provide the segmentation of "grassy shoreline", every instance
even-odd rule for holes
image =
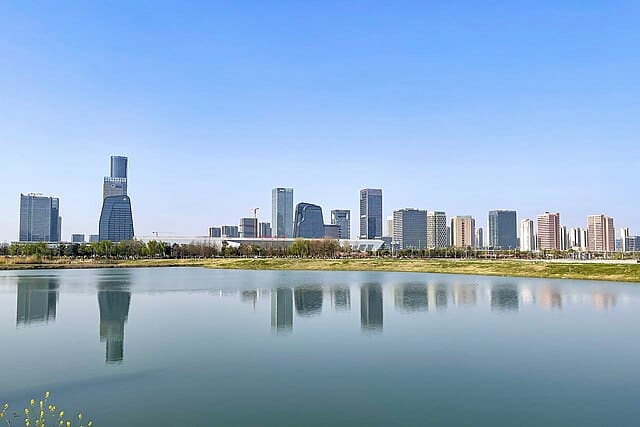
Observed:
[[[0,270],[71,269],[94,268],[134,268],[157,267],[202,267],[216,269],[269,270],[360,271],[409,272],[476,275],[591,280],[629,282],[640,283],[640,264],[604,263],[561,263],[538,261],[423,259],[401,259],[379,258],[357,259],[306,259],[284,258],[226,258],[204,259],[152,259],[130,260],[78,260],[64,259],[44,260],[37,262],[5,258],[0,258]]]

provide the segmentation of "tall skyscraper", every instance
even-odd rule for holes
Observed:
[[[393,212],[393,233],[394,231],[393,241],[401,249],[416,249],[418,250],[427,248],[427,212],[423,210],[407,208]]]
[[[629,251],[627,238],[630,236],[630,232],[629,228],[625,227],[621,227],[620,230],[621,248],[622,252],[627,252]]]
[[[331,224],[338,226],[338,239],[350,239],[351,237],[350,231],[351,219],[351,210],[331,210]]]
[[[615,251],[615,235],[614,222],[613,218],[600,214],[598,215],[590,215],[588,218],[588,250],[595,252],[611,252]]]
[[[582,229],[578,227],[579,228],[571,228],[570,233],[570,241],[569,243],[571,248],[575,250],[581,250],[583,245],[582,242]]]
[[[270,223],[268,222],[260,222],[259,225],[259,236],[257,237],[264,238],[271,238],[272,236],[272,228]]]
[[[324,223],[322,209],[320,206],[308,203],[300,203],[296,205],[294,228],[294,237],[298,238],[320,239],[325,237]]]
[[[517,216],[516,211],[508,210],[493,210],[489,212],[488,224],[489,226],[489,246],[494,248],[503,249],[513,249],[518,247],[517,240]]]
[[[485,247],[484,236],[484,232],[483,228],[480,227],[476,229],[476,247],[479,248],[483,248]]]
[[[451,219],[451,224],[452,246],[460,248],[475,247],[475,220],[470,216],[456,216]]]
[[[536,248],[536,239],[534,231],[534,224],[533,220],[529,219],[523,219],[520,224],[520,250],[526,252],[534,251]]]
[[[240,219],[240,224],[238,228],[239,232],[239,236],[242,238],[256,238],[258,234],[258,222],[256,218],[249,217],[245,217]]]
[[[292,238],[294,234],[293,226],[294,222],[293,193],[293,188],[274,188],[272,191],[272,236],[278,238]]]
[[[22,242],[59,242],[61,239],[61,221],[59,199],[31,193],[26,195],[20,194],[20,219],[19,240]]]
[[[386,221],[386,230],[384,234],[384,237],[388,237],[393,238],[393,231],[394,233],[393,226],[393,216],[387,216]]]
[[[383,235],[383,214],[382,189],[362,189],[360,192],[360,239],[380,239]]]
[[[447,224],[447,217],[445,212],[441,211],[427,211],[427,248],[433,249],[442,248],[449,246],[449,236]]]
[[[537,248],[540,250],[561,250],[560,221],[560,213],[555,213],[546,212],[543,214],[537,216]]]
[[[128,240],[132,240],[134,236],[134,230],[130,197],[127,194],[127,158],[120,156],[111,156],[110,176],[104,178],[103,193],[103,204],[99,224],[99,240],[117,242]]]
[[[569,249],[570,239],[569,233],[566,226],[560,226],[560,249],[563,250],[567,250]]]

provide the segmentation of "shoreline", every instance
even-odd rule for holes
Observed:
[[[209,258],[207,259],[151,259],[129,260],[73,260],[61,259],[30,263],[11,261],[0,259],[0,271],[50,270],[59,269],[179,267],[198,267],[214,269],[260,270],[337,271],[361,271],[406,272],[445,274],[563,279],[608,281],[628,283],[640,283],[640,264],[627,262],[584,262],[524,260],[476,260],[454,259],[398,259],[388,258],[340,259],[274,258]]]

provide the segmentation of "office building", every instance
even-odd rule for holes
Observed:
[[[360,192],[360,239],[380,239],[383,235],[383,213],[382,190],[380,189],[362,189]]]
[[[71,238],[71,242],[74,243],[85,243],[85,235],[83,234],[72,234]]]
[[[569,233],[566,226],[560,226],[560,249],[563,250],[568,250],[570,247],[570,238]]]
[[[323,215],[321,207],[317,205],[308,203],[298,203],[295,211],[294,232],[294,237],[298,238],[319,239],[324,238],[325,233]]]
[[[223,225],[222,227],[221,225],[221,234],[222,238],[236,238],[240,237],[239,233],[238,226],[227,225]]]
[[[267,222],[260,222],[259,225],[259,238],[271,238],[272,236],[272,230],[271,223]]]
[[[222,237],[221,227],[209,227],[208,232],[209,237],[212,238],[217,238]]]
[[[517,215],[515,211],[509,210],[493,210],[489,212],[488,220],[489,246],[496,249],[514,249],[518,247],[517,230]]]
[[[386,221],[386,230],[383,237],[388,237],[393,238],[393,216],[387,216]]]
[[[546,212],[543,214],[537,216],[537,246],[538,250],[561,250],[560,223],[560,213],[555,213]]]
[[[60,215],[60,206],[58,198],[48,197],[32,193],[26,195],[20,194],[20,217],[19,240],[22,242],[59,242],[61,239],[61,225],[62,219]]]
[[[99,235],[97,234],[93,234],[89,235],[89,243],[99,242]]]
[[[324,237],[328,239],[340,239],[340,228],[338,225],[334,224],[324,224]]]
[[[451,226],[452,246],[459,248],[475,247],[475,220],[470,216],[456,216],[451,219]]]
[[[534,224],[533,220],[529,219],[523,219],[520,224],[520,250],[526,252],[530,252],[536,250],[536,240],[534,230]]]
[[[111,156],[110,176],[104,178],[103,193],[103,205],[99,222],[99,232],[98,237],[100,241],[108,240],[114,242],[118,242],[128,240],[132,240],[134,236],[134,230],[131,205],[131,201],[127,193],[127,158],[120,156]]]
[[[341,239],[350,239],[351,237],[350,229],[351,223],[351,210],[331,210],[331,224],[338,226],[338,237]]]
[[[479,248],[483,248],[485,247],[484,240],[484,232],[483,228],[480,227],[476,229],[476,247]]]
[[[588,232],[588,250],[594,252],[611,252],[615,251],[615,235],[614,222],[613,218],[600,214],[598,215],[590,215],[588,218],[588,224],[587,228]]]
[[[240,224],[238,228],[239,233],[239,237],[244,238],[257,238],[258,228],[258,223],[257,218],[250,218],[246,217],[240,219]]]
[[[624,240],[623,247],[625,248],[625,252],[640,252],[640,236],[630,236],[628,235],[622,239]]]
[[[627,244],[627,238],[630,237],[630,232],[629,228],[625,227],[621,227],[620,229],[620,233],[621,247],[622,252],[626,252],[629,251]]]
[[[276,238],[293,238],[294,234],[293,226],[294,222],[293,193],[293,188],[274,188],[272,191],[272,236]]]
[[[581,250],[583,247],[582,233],[582,229],[578,227],[579,228],[571,228],[569,235],[569,243],[571,248],[575,250]]]
[[[407,208],[399,210],[393,212],[393,230],[394,234],[392,242],[396,244],[399,249],[412,249],[417,250],[426,249],[427,245],[427,212],[422,210]]]
[[[434,249],[448,247],[450,238],[448,230],[446,213],[441,211],[427,211],[427,248]]]

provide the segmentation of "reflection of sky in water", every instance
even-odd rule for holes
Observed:
[[[462,424],[468,418],[445,410],[461,399],[469,403],[469,415],[481,416],[497,394],[515,411],[528,412],[522,398],[545,389],[546,398],[562,398],[581,409],[583,425],[595,425],[603,419],[594,405],[601,390],[640,390],[640,370],[634,357],[640,349],[635,333],[639,319],[640,288],[635,284],[404,273],[237,271],[178,269],[100,270],[0,273],[0,330],[6,350],[0,357],[9,368],[0,385],[0,395],[18,399],[49,387],[113,423],[117,414],[104,410],[100,398],[121,406],[130,417],[135,410],[129,400],[154,398],[203,416],[207,406],[201,396],[214,383],[229,391],[210,391],[224,401],[216,420],[233,424],[239,421],[241,395],[264,401],[277,398],[275,408],[286,412],[282,402],[296,402],[304,406],[308,399],[324,399],[334,415],[317,424],[352,425],[335,414],[367,409],[371,415],[368,425],[389,425],[394,420],[410,425],[422,408],[428,406],[436,418]],[[264,404],[242,419],[254,424],[273,409]],[[396,405],[383,414],[366,402],[384,398]],[[608,410],[626,409],[626,415],[639,411],[620,394],[619,409],[614,403]],[[303,374],[316,388],[302,390],[289,382]],[[430,395],[424,384],[430,384],[442,393],[426,403],[416,396]],[[551,421],[541,414],[529,414],[529,421]],[[413,409],[406,408],[402,402],[418,398]],[[556,421],[565,413],[560,406],[555,413]],[[397,391],[394,398],[384,392],[393,387]],[[514,393],[504,395],[501,387],[510,387]],[[541,380],[559,385],[553,391]],[[448,396],[450,387],[461,388]],[[487,417],[500,424],[501,417]]]

